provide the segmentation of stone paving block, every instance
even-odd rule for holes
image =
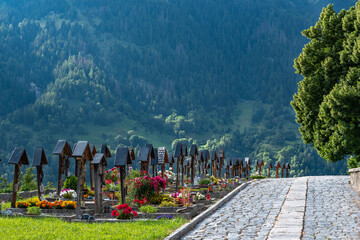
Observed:
[[[305,232],[301,239],[307,240],[328,238],[333,239],[360,239],[360,208],[360,196],[352,190],[349,184],[349,176],[328,176],[324,177],[307,177],[292,179],[280,179],[262,180],[240,192],[226,204],[194,229],[183,239],[213,239],[221,235],[225,239],[287,239],[300,239],[301,231]]]

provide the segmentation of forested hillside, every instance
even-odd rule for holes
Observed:
[[[307,39],[301,36],[301,31],[314,24],[319,16],[321,9],[332,1],[296,0],[186,0],[136,0],[132,1],[74,0],[6,0],[0,2],[0,155],[2,159],[0,173],[11,174],[12,170],[7,163],[8,157],[15,146],[25,146],[31,158],[34,146],[44,146],[49,160],[45,176],[47,180],[55,181],[57,162],[51,153],[58,139],[66,139],[73,143],[79,140],[88,140],[98,147],[103,143],[109,144],[112,150],[121,145],[136,147],[150,141],[156,146],[165,145],[169,148],[177,141],[189,143],[195,142],[207,149],[224,147],[228,157],[237,156],[242,157],[263,158],[266,162],[279,160],[292,163],[291,175],[345,174],[346,170],[345,162],[333,164],[319,158],[315,150],[301,143],[293,111],[289,105],[300,78],[294,74],[293,59],[298,56]],[[333,1],[335,9],[348,8],[356,1],[339,1]]]

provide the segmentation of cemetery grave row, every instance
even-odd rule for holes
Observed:
[[[66,140],[59,140],[52,153],[59,157],[57,190],[52,198],[44,198],[44,187],[42,183],[44,175],[42,167],[48,163],[44,149],[37,146],[34,151],[33,164],[36,168],[37,176],[38,198],[20,202],[16,202],[19,189],[19,181],[22,165],[29,165],[29,160],[25,148],[19,147],[15,148],[9,160],[9,164],[15,164],[11,205],[11,211],[24,214],[27,207],[37,206],[41,208],[43,213],[52,214],[69,220],[83,218],[95,219],[90,214],[100,219],[115,217],[121,219],[165,217],[181,215],[189,219],[194,217],[209,206],[215,199],[223,197],[241,183],[250,179],[252,161],[247,157],[243,160],[239,158],[225,158],[225,152],[223,148],[217,151],[199,150],[196,144],[191,145],[189,152],[187,145],[180,143],[175,144],[174,154],[170,155],[165,147],[154,148],[151,143],[139,148],[137,159],[140,164],[140,172],[131,169],[132,164],[136,159],[134,149],[126,147],[118,147],[115,151],[114,168],[106,170],[108,161],[112,156],[107,144],[103,144],[99,153],[88,141],[78,141],[72,148]],[[267,167],[269,178],[272,167],[276,169],[276,177],[279,177],[279,169],[283,178],[285,170],[288,178],[290,165],[276,162],[274,166],[270,163]],[[256,171],[260,176],[264,165],[263,160],[255,161]],[[72,189],[64,189],[64,182],[70,179],[75,179]],[[70,159],[75,159],[75,177],[70,175]],[[86,186],[86,176],[90,181],[89,191]],[[86,170],[87,162],[90,170],[87,177]],[[71,198],[68,202],[66,198]]]

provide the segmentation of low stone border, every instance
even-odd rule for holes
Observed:
[[[19,195],[17,199],[22,198],[29,198],[34,197],[38,195],[38,191],[36,190],[32,190],[34,191],[25,191],[19,192]],[[0,201],[10,202],[12,198],[12,192],[8,193],[0,193]],[[48,194],[52,192],[54,192],[57,190],[51,190],[47,189],[44,194]]]
[[[349,169],[350,179],[351,187],[352,185],[353,189],[360,193],[360,168],[352,168],[354,169]]]
[[[186,234],[197,226],[197,224],[209,216],[219,208],[221,207],[231,199],[239,192],[246,187],[250,183],[244,183],[231,192],[227,194],[227,195],[212,206],[202,213],[200,214],[188,223],[185,224],[181,227],[176,230],[171,234],[167,237],[166,236],[165,240],[175,240],[180,239]]]

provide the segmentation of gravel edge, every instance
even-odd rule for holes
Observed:
[[[177,240],[179,239],[192,230],[196,227],[198,223],[199,223],[209,216],[219,208],[221,207],[237,194],[239,192],[243,189],[248,185],[251,183],[247,182],[242,184],[212,206],[197,216],[188,223],[185,224],[173,232],[167,237],[163,240]]]

